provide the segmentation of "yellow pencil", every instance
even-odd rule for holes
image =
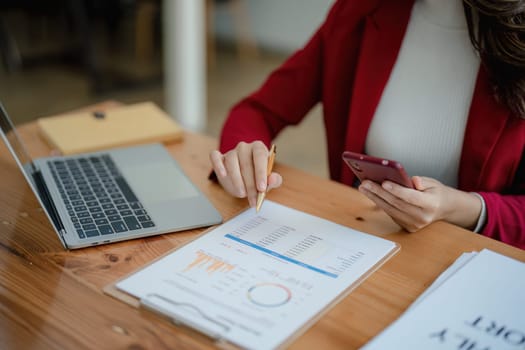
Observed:
[[[276,147],[274,143],[270,148],[269,155],[267,169],[267,177],[269,177],[273,169],[273,167],[276,151]],[[256,212],[259,212],[266,194],[267,190],[263,191],[265,192],[259,192],[257,197],[256,206]]]

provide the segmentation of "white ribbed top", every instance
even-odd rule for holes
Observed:
[[[456,187],[459,164],[465,128],[480,61],[469,40],[468,31],[461,0],[420,0],[415,3],[404,39],[398,57],[384,91],[370,127],[365,146],[367,154],[400,161],[405,167],[409,175],[420,175],[432,177],[450,186]]]

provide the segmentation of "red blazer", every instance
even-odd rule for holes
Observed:
[[[368,129],[400,48],[409,19],[414,0],[339,0],[332,7],[325,21],[303,49],[296,52],[280,67],[274,71],[260,89],[234,106],[223,128],[220,148],[223,152],[232,149],[240,141],[262,140],[268,145],[284,126],[299,123],[311,108],[320,101],[323,105],[324,120],[328,146],[330,173],[332,179],[351,185],[354,180],[353,174],[342,162],[341,155],[344,150],[363,152]],[[485,70],[482,66],[479,71],[465,132],[459,171],[458,188],[464,191],[477,191],[485,199],[488,215],[483,234],[525,249],[525,120],[517,118],[506,107],[495,100]]]

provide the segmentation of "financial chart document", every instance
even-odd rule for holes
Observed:
[[[169,316],[178,321],[214,337],[222,339],[243,348],[256,349],[272,349],[280,346],[303,329],[306,324],[339,297],[349,291],[397,250],[395,243],[295,210],[267,200],[258,214],[252,207],[237,216],[117,283],[117,288],[139,299],[145,304]]]

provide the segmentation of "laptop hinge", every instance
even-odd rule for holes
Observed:
[[[42,174],[40,170],[36,170],[32,172],[33,178],[36,188],[39,193],[41,200],[47,212],[51,219],[53,224],[61,239],[65,247],[67,247],[67,245],[64,238],[65,230],[64,226],[59,216],[48,189],[43,178]]]

